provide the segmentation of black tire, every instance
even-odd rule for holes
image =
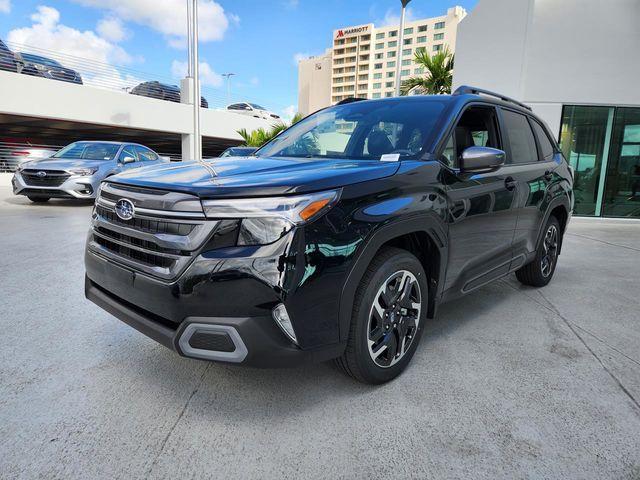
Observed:
[[[551,280],[553,276],[557,265],[558,255],[562,239],[562,231],[556,217],[552,215],[548,220],[543,231],[543,236],[538,247],[534,260],[516,271],[516,277],[522,284],[537,287],[542,287],[547,285]],[[555,241],[550,240],[549,235],[553,236],[554,229],[555,231]]]
[[[44,203],[49,201],[50,199],[50,197],[39,197],[30,196],[26,197],[32,202],[37,203]]]
[[[364,275],[356,292],[349,336],[344,354],[334,361],[342,371],[361,382],[371,384],[380,384],[390,381],[403,372],[417,349],[426,320],[428,301],[428,283],[426,274],[419,260],[413,255],[405,250],[388,247],[380,251],[371,263]],[[372,345],[372,350],[383,346],[376,352],[370,351],[369,340],[374,331],[381,335],[379,342]],[[388,309],[382,309],[385,297],[394,302]],[[401,338],[405,347],[397,359],[399,343]],[[382,321],[374,302],[382,311],[391,313],[383,315]],[[375,361],[373,357],[379,351],[383,352]],[[389,365],[380,365],[388,361]],[[410,304],[412,308],[404,308]]]

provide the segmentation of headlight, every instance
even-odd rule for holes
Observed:
[[[280,238],[295,226],[312,221],[328,211],[337,201],[340,195],[339,189],[325,192],[286,197],[277,197],[234,199],[207,200],[202,202],[207,217],[219,219],[233,218],[242,220],[238,240],[238,245],[262,245],[272,243]]]
[[[86,176],[90,176],[97,172],[98,171],[98,167],[93,167],[95,168],[84,168],[70,169],[69,172],[75,175]]]

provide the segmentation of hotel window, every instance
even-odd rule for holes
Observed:
[[[358,89],[359,91],[364,90],[368,89],[367,88],[367,84],[358,84]]]
[[[389,61],[391,62],[387,62],[387,68],[394,68],[396,66],[396,62],[394,61]]]
[[[404,59],[406,60],[402,60],[402,66],[407,66],[411,64],[411,60],[409,59]]]
[[[390,51],[388,52],[387,53],[387,58],[392,58],[396,56],[396,52],[394,51]]]
[[[389,33],[389,37],[397,37],[398,33],[398,31],[397,31],[393,30],[395,31],[390,31]]]
[[[395,72],[391,71],[389,72],[387,72],[386,75],[387,78],[394,78],[395,76]],[[395,67],[395,62],[394,65]]]
[[[416,48],[416,53],[424,52],[426,51],[426,47],[420,47]]]
[[[343,91],[343,87],[339,86],[341,87],[334,87],[333,90],[334,93],[339,93]]]
[[[408,49],[403,49],[402,54],[404,56],[411,55],[412,53],[412,49],[410,48]]]
[[[363,55],[360,55],[359,60],[362,61],[368,61],[369,59],[369,55],[367,54]]]
[[[334,62],[335,65],[339,65],[344,63],[344,59],[335,59]]]
[[[376,92],[372,94],[372,99],[377,99],[381,98],[381,94],[380,92]]]
[[[363,45],[360,47],[360,51],[369,51],[370,49],[369,45]]]
[[[401,76],[406,76],[410,74],[410,70],[408,69],[404,69],[406,70],[401,70]]]
[[[391,92],[386,92],[385,95],[385,97],[390,98],[388,97],[392,97],[394,92],[389,91]]]
[[[334,83],[343,83],[344,79],[343,77],[339,77],[334,79]]]
[[[394,48],[397,47],[397,41],[389,41],[388,43],[388,47],[390,48]]]
[[[368,70],[369,67],[368,64],[363,64],[365,65],[360,65],[359,68],[360,71],[364,71]]]
[[[357,47],[349,47],[351,48],[347,48],[346,51],[348,53],[355,53],[357,51]]]
[[[364,35],[360,37],[361,39],[361,41],[365,42],[370,40],[370,38],[371,38],[369,34],[365,35]]]
[[[394,82],[386,82],[385,85],[386,88],[392,88],[394,84]]]
[[[353,37],[348,39],[347,43],[356,43],[357,41],[357,37]]]
[[[383,68],[383,64],[381,63],[377,63],[375,64],[374,65],[374,69],[381,69]]]
[[[435,41],[439,40],[443,40],[444,36],[444,33],[436,33],[438,34],[434,34],[433,40]]]
[[[377,49],[382,49],[384,48],[384,44],[382,41],[381,43],[377,43],[375,47]]]
[[[415,68],[414,73],[414,74],[419,75],[424,73],[424,69],[423,67],[422,67]]]
[[[373,78],[374,79],[381,79],[382,77],[382,73],[374,73]]]
[[[335,45],[344,45],[345,43],[345,39],[340,39],[335,41]]]
[[[340,74],[344,72],[344,69],[342,68],[335,68],[334,70],[333,68],[333,73],[336,74]]]
[[[379,33],[377,33],[376,36],[376,40],[382,39],[385,38],[385,33],[383,32]]]
[[[384,54],[382,53],[379,53],[375,54],[374,58],[377,60],[382,59],[384,58]]]
[[[376,89],[380,89],[381,87],[381,83],[377,82],[379,83],[373,83],[373,88]]]
[[[438,22],[434,24],[434,29],[444,29],[445,27],[445,22]]]
[[[422,25],[418,27],[418,32],[426,32],[427,30],[427,25]]]
[[[362,74],[364,75],[359,75],[358,78],[359,81],[368,80],[368,74]]]
[[[347,67],[345,68],[345,72],[348,73],[355,72],[355,66],[350,66],[352,67]]]
[[[354,91],[355,89],[356,88],[352,85],[350,86],[345,86],[344,89],[346,91]]]
[[[411,45],[412,43],[412,39],[410,38],[408,38],[403,40],[403,45]]]
[[[339,49],[336,49],[335,52],[336,55],[341,55],[345,53],[345,49],[343,48]]]
[[[417,43],[426,43],[427,41],[427,37],[425,36],[420,36],[422,37],[417,37]]]
[[[409,35],[413,33],[413,27],[408,27],[410,28],[405,28],[404,31],[404,35]]]
[[[437,52],[442,50],[443,45],[441,44],[436,44],[438,45],[433,45],[433,51]]]

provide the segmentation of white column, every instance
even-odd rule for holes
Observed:
[[[194,129],[190,127],[190,133],[181,135],[182,149],[182,161],[191,160],[195,159],[195,142],[194,144],[195,137],[193,133]],[[192,105],[193,93],[193,79],[188,77],[181,80],[180,86],[181,94],[181,103]]]

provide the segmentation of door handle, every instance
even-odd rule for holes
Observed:
[[[553,171],[547,170],[544,174],[544,179],[547,181],[551,181],[553,178]]]
[[[516,188],[517,182],[514,178],[509,176],[505,180],[505,188],[510,191],[514,190]]]

